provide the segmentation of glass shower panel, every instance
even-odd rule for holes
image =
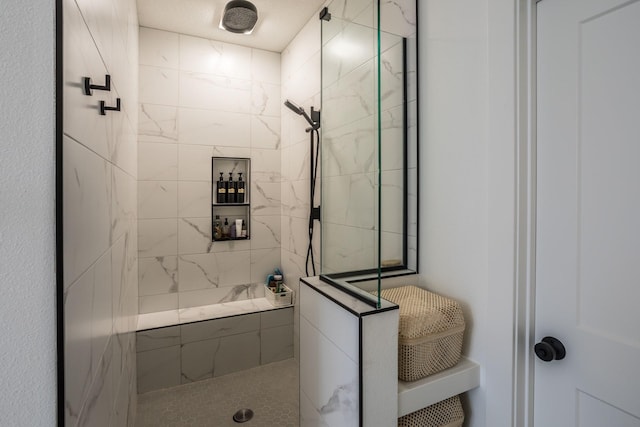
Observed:
[[[377,237],[377,158],[377,91],[376,72],[377,64],[376,29],[362,24],[369,11],[368,21],[374,18],[368,9],[363,11],[358,22],[341,18],[338,13],[332,12],[331,20],[322,22],[322,207],[321,270],[323,274],[375,269],[378,264]]]
[[[379,297],[373,297],[371,292],[379,290],[382,276],[417,272],[418,199],[417,83],[416,0],[373,1],[359,0],[334,0],[322,15],[322,138],[321,161],[322,168],[321,191],[321,279],[338,285],[363,300],[373,301],[379,306]]]

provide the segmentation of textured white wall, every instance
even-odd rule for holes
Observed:
[[[0,3],[0,117],[0,321],[0,425],[23,426],[54,426],[56,422],[56,395],[55,256],[54,181],[55,160],[54,113],[54,2],[47,0],[34,0],[27,3],[15,0]]]

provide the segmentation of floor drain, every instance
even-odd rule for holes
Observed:
[[[249,421],[253,418],[254,412],[250,409],[239,409],[233,416],[233,420],[238,423],[243,423]]]

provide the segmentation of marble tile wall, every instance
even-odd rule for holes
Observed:
[[[309,126],[302,117],[281,106],[282,122],[282,138],[281,157],[282,173],[281,192],[282,196],[281,207],[281,260],[286,283],[297,293],[300,277],[306,277],[305,264],[308,244],[309,188],[310,159],[309,154],[309,134],[304,131]],[[316,13],[303,28],[281,54],[282,84],[282,101],[289,99],[309,112],[311,107],[320,108],[320,74],[321,70],[320,43],[320,22]],[[320,227],[316,222],[313,245],[317,275],[320,271]],[[295,355],[299,356],[299,317],[296,305],[294,331]],[[316,190],[316,205],[320,204],[321,184],[318,178]],[[313,271],[309,266],[309,275]]]
[[[141,331],[137,332],[138,389],[140,393],[211,378],[286,359],[293,357],[293,307],[274,310]]]
[[[280,54],[216,41],[142,27],[140,31],[140,62],[139,137],[138,225],[139,265],[139,313],[145,313],[261,297],[265,276],[281,265],[281,123]],[[211,243],[211,160],[212,156],[251,157],[251,240]]]
[[[63,221],[65,365],[65,426],[132,426],[135,419],[136,396],[135,331],[137,320],[138,279],[137,246],[137,170],[138,26],[135,0],[106,1],[63,0],[64,32],[63,189]],[[83,94],[81,86],[83,76],[91,77],[94,84],[103,84],[106,73],[112,76],[111,92],[97,91],[90,97]],[[122,101],[122,111],[98,115],[98,101],[103,100],[111,106],[119,96]]]

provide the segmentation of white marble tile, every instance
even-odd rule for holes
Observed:
[[[65,408],[65,419],[70,421],[77,420],[85,398],[89,391],[92,379],[92,332],[91,328],[94,270],[89,269],[75,282],[65,290],[64,302],[65,322]]]
[[[248,314],[191,323],[181,325],[181,343],[183,344],[234,335],[260,330],[260,313]]]
[[[403,67],[403,47],[401,38],[393,38],[393,45],[388,47],[388,49],[381,53],[381,62],[380,101],[382,110],[386,110],[403,105],[404,99],[404,77],[405,71]]]
[[[383,262],[387,261],[389,262],[397,260],[399,261],[403,261],[403,235],[400,233],[386,232],[382,231],[381,236],[382,240],[381,245],[381,261]]]
[[[281,211],[281,184],[272,182],[257,182],[254,180],[251,184],[251,211],[252,215],[279,215]]]
[[[179,324],[179,313],[177,309],[178,308],[170,310],[151,312],[139,315],[137,329],[141,331],[149,329],[160,328],[167,326],[175,325]]]
[[[171,255],[177,255],[177,219],[149,219],[145,220],[139,220],[138,225],[138,235],[139,257],[149,257]]]
[[[64,269],[65,275],[64,282],[67,287],[71,283],[102,254],[106,251],[110,244],[112,227],[110,216],[112,204],[111,198],[112,182],[112,166],[102,158],[66,136],[63,140],[63,184],[64,188],[63,203],[65,214],[63,219],[64,225]]]
[[[178,291],[178,265],[176,256],[160,256],[151,258],[139,258],[139,296],[143,296],[174,293]]]
[[[177,293],[173,293],[169,294],[164,294],[145,296],[139,296],[139,311],[140,315],[150,313],[169,311],[178,309],[179,297]],[[142,328],[139,324],[138,328]]]
[[[253,216],[251,224],[251,246],[252,250],[257,249],[264,249],[279,248],[281,243],[280,222],[280,216]]]
[[[337,272],[350,271],[374,268],[377,264],[377,259],[375,241],[376,231],[334,224],[324,223],[323,237],[326,239],[323,243],[322,271]]]
[[[252,301],[256,298],[261,298],[265,296],[262,284],[243,284],[224,287],[204,289],[193,291],[181,292],[179,303],[181,309],[200,307],[204,305],[218,304],[225,304],[231,302],[236,302],[246,300]],[[216,308],[214,312],[218,312],[220,308]]]
[[[373,172],[377,162],[377,142],[374,131],[376,125],[374,117],[365,118],[341,127],[329,130],[323,135],[322,160],[322,166],[323,176],[327,177],[357,173]],[[388,161],[383,158],[384,163]]]
[[[275,327],[280,326],[293,325],[294,321],[294,311],[293,306],[289,308],[279,309],[267,311],[261,313],[261,328],[266,329]]]
[[[321,21],[317,19],[310,19],[299,32],[287,47],[281,52],[281,69],[282,81],[285,82],[289,80],[291,76],[298,72],[301,64],[308,62],[309,58],[320,51],[321,35]]]
[[[232,147],[218,146],[214,146],[212,150],[212,157],[228,157],[247,158],[251,158],[251,149],[247,147]]]
[[[372,58],[377,54],[377,34],[375,29],[352,23],[345,23],[338,33],[325,43],[323,50],[322,73],[322,81],[325,86],[329,86]]]
[[[255,115],[251,117],[251,147],[259,149],[268,149],[277,150],[280,148],[281,136],[280,132],[281,126],[280,116],[276,116],[272,117],[268,116],[259,116]]]
[[[358,365],[315,328],[305,317],[301,316],[300,343],[300,390],[309,398],[323,425],[331,426],[346,425],[358,425],[359,415]],[[356,334],[350,339],[357,343],[358,339]],[[351,322],[357,322],[355,315]],[[339,326],[344,329],[344,324]]]
[[[249,251],[251,247],[250,244],[251,244],[250,240],[237,240],[235,241],[218,241],[213,244],[213,252],[217,253],[224,252]]]
[[[124,172],[118,168],[113,168],[112,181],[111,216],[111,239],[112,243],[119,239],[128,229],[131,223],[137,220],[137,211],[136,200],[137,196],[136,179]]]
[[[369,6],[371,2],[367,0],[334,0],[331,4],[331,11],[332,15],[341,20],[351,21],[357,17]]]
[[[404,178],[402,170],[394,170],[392,171],[384,171],[381,176],[382,184],[381,194],[382,200],[380,207],[381,215],[382,231],[397,233],[403,233],[404,215],[403,207],[404,191],[403,184]]]
[[[285,325],[261,330],[261,357],[260,364],[266,364],[294,357],[293,328],[293,324]]]
[[[323,218],[325,222],[345,225],[362,228],[371,229],[375,226],[376,194],[376,177],[372,174],[354,174],[354,175],[330,177],[323,182],[324,190],[324,194],[327,196],[323,202],[324,217]]]
[[[280,246],[272,249],[267,249],[251,250],[251,283],[265,283],[267,275],[273,274],[275,268],[281,268],[281,259]]]
[[[283,174],[289,181],[308,180],[310,177],[310,165],[309,140],[307,135],[306,139],[293,145],[288,148],[285,159],[287,160],[287,164],[283,163]]]
[[[416,14],[416,5],[414,1],[410,0],[384,0],[380,2],[380,27],[383,31],[394,34],[407,37],[413,35],[416,31],[416,25],[417,21]]]
[[[180,126],[179,139],[181,144],[205,145],[210,146],[250,147],[251,143],[251,116],[243,112],[233,112],[218,110],[191,108],[179,108],[179,114]]]
[[[84,77],[90,77],[93,84],[103,84],[107,71],[93,41],[82,16],[75,5],[63,8],[66,32],[64,39],[64,78],[63,128],[65,134],[84,144],[105,159],[109,159],[109,151],[108,142],[111,137],[111,116],[99,116],[98,104],[101,99],[110,102],[112,98],[109,92],[95,91],[93,96],[86,96],[83,92],[82,85]]]
[[[138,180],[145,181],[176,180],[178,173],[178,144],[150,143],[140,142],[138,148],[138,157],[139,165]]]
[[[211,239],[211,218],[180,218],[178,221],[178,254],[199,254],[213,252],[214,243]],[[214,244],[218,245],[218,241]]]
[[[216,367],[213,375],[215,377],[259,366],[260,362],[260,333],[258,331],[220,338],[221,343],[219,352],[216,356]]]
[[[362,351],[361,370],[363,388],[362,403],[363,425],[370,425],[378,423],[382,425],[393,425],[397,422],[398,412],[398,351],[397,347],[399,320],[399,310],[391,310],[364,317],[361,326]]]
[[[91,347],[93,374],[94,377],[100,374],[99,369],[101,359],[106,357],[108,343],[113,332],[112,283],[112,278],[111,251],[109,250],[94,264],[93,297],[91,304],[92,308],[91,327]],[[111,349],[108,350],[110,359]]]
[[[252,180],[259,182],[281,182],[281,175],[280,171],[281,159],[279,150],[251,149],[251,169],[252,167],[251,176]]]
[[[178,215],[180,218],[189,217],[210,217],[211,213],[211,182],[198,182],[188,181],[188,182],[178,182]]]
[[[139,102],[143,104],[157,104],[169,106],[174,106],[178,105],[180,84],[179,86],[179,72],[174,69],[164,68],[142,65],[139,66]]]
[[[139,352],[180,345],[181,335],[180,326],[176,325],[177,326],[165,327],[156,329],[140,331],[136,333],[136,351]]]
[[[273,306],[263,297],[225,302],[217,304],[207,305],[203,305],[180,309],[179,313],[180,319],[180,323],[184,324],[188,323],[239,315],[246,314],[268,310],[273,310]]]
[[[177,33],[153,29],[152,28],[140,27],[139,34],[139,63],[142,65],[149,65],[153,66],[178,69],[179,65],[179,37]]]
[[[212,288],[225,287],[250,283],[250,252],[220,252],[222,253],[203,254],[183,255],[179,257],[180,291],[185,291]]]
[[[138,181],[138,218],[143,219],[168,218],[177,218],[177,213],[178,186],[176,181]]]
[[[111,117],[112,125],[112,133],[113,137],[109,140],[109,150],[111,162],[133,176],[137,176],[137,134],[134,126],[125,113],[121,115],[115,115]]]
[[[404,166],[404,125],[403,110],[401,106],[382,112],[382,123],[381,152],[382,170],[387,170],[402,169]]]
[[[258,115],[279,117],[281,109],[281,89],[280,85],[253,81],[251,90],[252,106],[251,114]]]
[[[180,107],[186,107],[208,109],[247,114],[251,112],[251,81],[227,77],[222,77],[209,74],[190,72],[180,72]]]
[[[332,127],[338,127],[372,115],[375,111],[375,95],[376,91],[375,72],[375,65],[373,59],[348,74],[331,86],[324,88],[323,106],[324,122],[332,124]]]
[[[306,256],[308,245],[309,223],[308,218],[304,219],[304,218],[289,217],[286,226],[281,229],[288,233],[288,247],[290,252],[300,256]]]
[[[251,78],[251,59],[252,49],[239,45],[180,34],[180,66],[181,70],[212,74],[225,77],[230,77],[248,80]]]
[[[176,143],[178,139],[178,108],[174,106],[158,105],[142,103],[139,105],[138,138],[138,142]]]
[[[208,146],[179,144],[178,180],[183,181],[200,181],[211,182],[212,176],[212,155],[211,157],[212,148]],[[225,175],[225,180],[228,178]]]
[[[208,379],[213,377],[216,366],[216,356],[220,350],[221,343],[221,339],[213,339],[188,343],[181,346],[181,380],[182,384]]]
[[[281,81],[281,57],[280,53],[257,49],[251,49],[251,80],[280,85]]]
[[[137,353],[137,374],[138,392],[143,393],[154,390],[175,386],[180,384],[180,345]]]
[[[110,365],[110,358],[111,352],[108,357],[100,359],[96,366],[99,372],[94,379],[82,410],[78,419],[77,426],[106,427],[110,426],[110,418],[112,414],[113,390],[113,385],[109,371]]]

